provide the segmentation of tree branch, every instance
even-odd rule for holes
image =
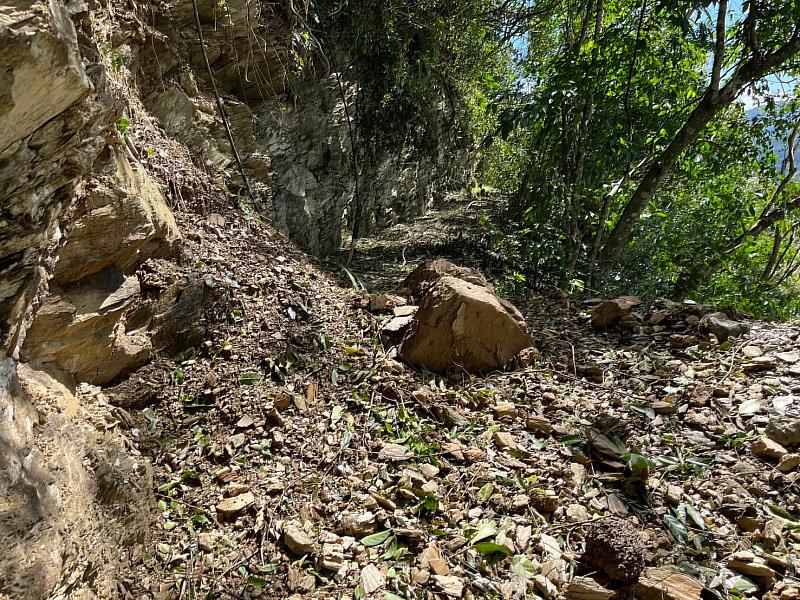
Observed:
[[[716,35],[710,86],[709,86],[713,99],[718,98],[720,83],[721,73],[725,55],[725,46],[726,24],[728,5],[728,0],[719,0],[719,4],[716,25]]]

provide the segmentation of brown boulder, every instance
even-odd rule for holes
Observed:
[[[434,372],[443,373],[455,369],[472,373],[501,369],[522,350],[532,346],[532,342],[520,313],[512,306],[496,297],[488,287],[450,276],[442,276],[429,290],[421,302],[410,331],[400,346],[400,354],[410,364],[422,367]]]
[[[619,324],[623,317],[628,314],[631,309],[641,303],[639,299],[633,296],[622,296],[611,300],[605,300],[601,302],[592,310],[591,317],[591,322],[593,327],[600,330],[605,329],[612,328]]]
[[[445,259],[436,259],[424,263],[415,269],[403,282],[400,287],[400,293],[405,296],[417,301],[421,300],[441,278],[447,276],[454,277],[484,288],[492,294],[496,293],[493,287],[479,271],[466,267],[461,267]]]

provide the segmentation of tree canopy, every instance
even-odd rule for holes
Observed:
[[[800,221],[794,149],[800,115],[795,79],[800,65],[800,5],[796,1],[560,0],[431,0],[415,3],[388,1],[341,2],[333,9],[313,8],[316,35],[324,38],[343,64],[336,69],[359,88],[353,120],[361,155],[373,158],[392,146],[428,153],[445,139],[468,150],[481,183],[499,192],[499,201],[508,202],[502,218],[484,222],[496,253],[504,255],[517,285],[675,296],[696,295],[738,304],[758,314],[787,315],[800,309],[796,296]]]

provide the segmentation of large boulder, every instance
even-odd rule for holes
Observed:
[[[440,279],[445,276],[455,277],[481,287],[494,294],[494,289],[480,272],[472,268],[459,266],[445,259],[436,259],[424,263],[415,269],[403,282],[400,287],[400,293],[415,301],[421,300]]]
[[[715,335],[721,344],[731,337],[737,337],[745,334],[750,331],[750,326],[746,323],[733,320],[722,312],[714,312],[704,316],[699,325],[701,330]]]
[[[620,322],[634,307],[638,306],[641,302],[636,296],[622,296],[617,298],[609,300],[604,300],[595,306],[591,314],[591,321],[592,325],[595,329],[602,330],[616,327]]]
[[[484,286],[451,276],[445,275],[432,285],[423,299],[408,332],[399,347],[400,355],[409,363],[439,373],[454,371],[476,373],[502,369],[522,350],[533,345],[520,312],[502,301]]]

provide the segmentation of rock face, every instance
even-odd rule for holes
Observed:
[[[268,106],[269,113],[256,111],[258,123],[255,132],[257,143],[270,156],[273,178],[270,182],[275,224],[288,233],[289,237],[312,254],[323,255],[336,251],[341,247],[343,225],[351,227],[354,218],[355,182],[345,103],[354,115],[355,89],[345,82],[343,99],[335,73],[328,78],[305,85],[298,95],[301,103],[278,113]],[[394,153],[366,172],[364,165],[359,165],[359,228],[362,235],[372,230],[376,225],[390,222],[400,214],[407,216],[422,214],[434,199],[443,195],[436,183],[440,178],[434,176],[443,169],[452,170],[454,180],[466,172],[467,157],[454,151],[446,153],[442,150],[440,155],[423,159]]]
[[[644,569],[645,563],[645,547],[638,530],[628,521],[618,518],[606,518],[594,522],[587,527],[586,538],[586,550],[583,556],[584,563],[603,572],[611,582],[621,585],[631,585],[637,581]]]
[[[52,364],[69,373],[77,380],[97,384],[106,383],[144,364],[151,357],[151,351],[176,344],[174,337],[157,333],[159,326],[168,327],[173,334],[190,320],[197,320],[202,301],[192,303],[189,311],[182,310],[192,295],[187,295],[180,304],[174,287],[181,285],[179,278],[149,299],[145,298],[136,272],[141,263],[150,258],[172,255],[180,236],[174,218],[161,193],[147,174],[142,169],[133,169],[123,155],[113,152],[104,172],[91,180],[86,193],[78,199],[77,217],[66,235],[66,242],[57,252],[49,293],[35,312],[21,349],[22,359],[38,364]],[[154,317],[165,313],[168,317],[154,321]]]
[[[16,27],[0,26],[0,64],[4,65],[0,79],[0,357],[15,344],[26,313],[45,274],[40,268],[61,236],[58,221],[69,208],[71,194],[77,177],[89,171],[95,158],[105,144],[106,128],[112,130],[118,106],[112,99],[102,105],[88,98],[93,86],[96,95],[102,95],[104,88],[102,81],[91,81],[81,61],[76,31],[62,2],[41,2],[12,5],[2,16],[3,23],[18,23]]]
[[[428,289],[400,346],[400,354],[409,363],[439,373],[454,371],[477,373],[504,368],[521,350],[533,345],[521,314],[512,306],[500,300],[486,287],[446,274]],[[432,270],[429,265],[423,265],[420,269],[423,274]]]
[[[108,167],[109,175],[91,182],[89,191],[79,200],[81,215],[71,223],[67,243],[59,250],[53,276],[55,282],[75,282],[112,266],[123,273],[130,273],[147,258],[171,256],[181,237],[173,216],[160,191],[148,174],[141,168],[133,169],[123,154],[115,152]]]
[[[126,561],[136,556],[133,548],[146,543],[149,534],[152,479],[151,470],[141,456],[131,455],[130,442],[110,426],[106,431],[104,425],[113,423],[117,418],[99,390],[76,390],[74,380],[56,370],[40,371],[7,358],[0,362],[0,414],[14,417],[0,421],[0,540],[4,551],[0,556],[0,582],[3,592],[14,598],[49,598],[71,587],[62,576],[65,571],[78,576],[91,573],[93,597],[115,597],[119,594],[117,569],[127,570]]]

